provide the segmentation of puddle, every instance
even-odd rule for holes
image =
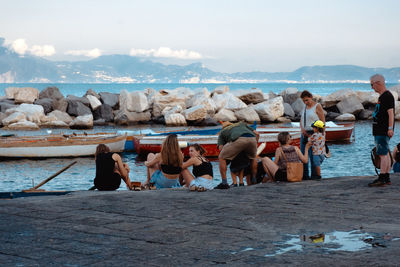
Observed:
[[[374,247],[379,247],[384,248],[387,246],[387,242],[400,240],[400,237],[394,237],[389,234],[372,234],[357,230],[346,232],[337,231],[324,234],[318,234],[310,236],[302,235],[287,235],[288,240],[283,242],[275,243],[276,250],[271,254],[265,254],[264,257],[271,257],[283,254],[289,252],[302,252],[307,248],[320,248],[323,252],[342,251],[354,252],[373,248]]]

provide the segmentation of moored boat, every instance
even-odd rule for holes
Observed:
[[[339,124],[335,124],[331,122],[327,122],[325,130],[326,136],[326,142],[343,142],[350,141],[354,130],[354,123]],[[281,132],[286,131],[292,134],[300,132],[300,126],[292,123],[291,127],[286,127],[282,126],[278,127],[272,127],[260,126],[256,128],[259,133],[277,133]]]
[[[183,152],[185,156],[188,156],[188,146],[192,143],[198,143],[206,150],[205,157],[216,157],[219,155],[219,151],[217,147],[218,135],[184,135],[182,136],[178,136],[178,139]],[[161,147],[162,143],[166,136],[137,136],[134,140],[134,144],[136,151],[139,156],[145,156],[149,153],[157,153],[161,151]],[[265,147],[261,153],[261,155],[269,155],[274,154],[276,149],[279,145],[277,138],[277,133],[269,133],[267,134],[260,134],[259,144],[266,143]],[[292,134],[292,145],[300,147],[300,132]]]
[[[36,158],[59,157],[74,157],[94,155],[98,144],[105,144],[110,148],[111,152],[123,152],[126,139],[126,135],[122,135],[114,133],[99,133],[97,134],[59,134],[30,136],[6,136],[0,137],[0,157],[25,158]]]

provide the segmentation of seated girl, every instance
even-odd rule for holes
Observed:
[[[212,164],[204,157],[205,149],[198,144],[191,144],[189,147],[189,154],[190,158],[185,162],[183,164],[183,168],[182,175],[187,186],[188,184],[191,191],[203,191],[213,189],[213,171]],[[193,166],[192,174],[187,168]]]
[[[166,137],[163,143],[161,148],[161,152],[156,154],[150,153],[148,154],[147,161],[145,161],[145,165],[147,168],[147,179],[146,184],[154,183],[157,189],[168,188],[180,187],[179,178],[182,170],[183,156],[178,144],[177,136],[175,134],[171,134]]]

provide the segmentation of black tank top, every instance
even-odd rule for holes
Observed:
[[[203,159],[199,158],[201,160],[201,164],[197,165],[193,165],[193,175],[196,177],[200,177],[204,175],[210,175],[212,178],[213,176],[213,170],[212,165],[211,163],[207,161],[203,161]]]
[[[178,166],[180,167],[169,165],[161,164],[161,171],[166,174],[173,175],[180,174],[182,170],[182,167]]]
[[[107,152],[109,153],[101,153],[96,156],[96,179],[101,180],[106,180],[113,175],[115,166],[115,162],[113,158],[112,157],[113,153],[111,152]]]

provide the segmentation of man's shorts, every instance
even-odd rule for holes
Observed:
[[[390,138],[387,136],[376,136],[374,137],[376,146],[377,148],[377,152],[376,150],[377,155],[387,155],[389,151],[389,142]]]
[[[255,137],[239,137],[238,139],[233,142],[228,143],[223,146],[223,148],[220,153],[219,158],[221,158],[225,160],[233,160],[239,153],[243,151],[249,159],[254,159],[256,158],[257,150],[257,142]]]
[[[312,164],[316,167],[322,166],[321,165],[322,163],[325,157],[325,156],[321,154],[322,155],[312,155],[311,160],[312,160]]]

